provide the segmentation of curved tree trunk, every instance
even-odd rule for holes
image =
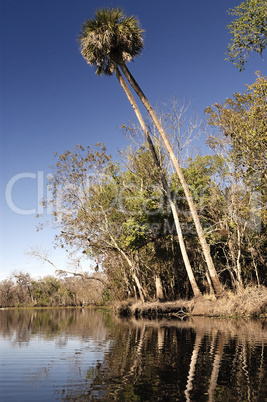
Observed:
[[[226,294],[220,282],[211,257],[209,247],[206,241],[202,227],[200,223],[196,208],[193,201],[192,197],[186,182],[181,168],[175,155],[168,138],[163,129],[151,105],[143,92],[131,74],[125,63],[121,62],[119,65],[121,68],[123,73],[129,82],[132,87],[139,97],[150,116],[158,131],[164,143],[165,147],[169,154],[185,194],[192,216],[203,252],[205,258],[212,283],[214,288],[215,294],[218,298]]]
[[[145,292],[140,282],[136,272],[136,267],[135,265],[123,250],[120,248],[115,239],[109,231],[109,236],[113,246],[114,246],[121,255],[127,262],[129,266],[131,275],[133,279],[138,290],[141,301],[143,304],[145,301]],[[108,229],[108,222],[106,214],[104,212],[103,207],[102,210],[106,226]]]
[[[200,296],[201,293],[195,280],[194,274],[189,261],[184,242],[181,228],[179,220],[177,208],[171,197],[171,192],[164,173],[157,155],[155,148],[138,107],[133,96],[120,72],[118,67],[116,65],[115,69],[115,73],[117,77],[120,84],[125,92],[127,97],[131,104],[134,110],[139,122],[148,142],[149,146],[151,152],[156,166],[159,172],[164,190],[167,194],[167,197],[170,204],[175,224],[182,256],[184,261],[188,277],[195,297]]]

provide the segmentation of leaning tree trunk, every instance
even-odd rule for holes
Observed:
[[[220,282],[216,271],[210,254],[210,250],[205,238],[203,230],[190,192],[186,182],[181,168],[176,157],[168,138],[163,129],[161,124],[158,119],[150,103],[145,95],[130,72],[125,63],[121,62],[119,64],[120,68],[121,66],[122,71],[132,87],[135,91],[149,114],[159,133],[169,154],[185,194],[195,225],[197,233],[203,252],[207,265],[211,280],[214,288],[215,294],[218,298],[226,294]]]
[[[146,298],[145,292],[140,282],[136,272],[136,267],[135,265],[123,250],[120,248],[115,239],[109,231],[109,236],[112,242],[112,244],[117,250],[120,254],[127,262],[129,266],[131,275],[133,279],[138,290],[141,301],[143,304],[145,301],[145,296]],[[106,215],[103,209],[102,210],[103,214],[104,212],[104,217],[106,225],[106,227],[108,227],[108,223]]]
[[[166,191],[168,200],[170,204],[175,224],[182,256],[184,261],[188,277],[195,297],[200,296],[201,293],[195,280],[194,274],[190,264],[186,249],[179,220],[177,208],[171,197],[171,191],[157,155],[155,148],[138,107],[133,96],[120,72],[118,67],[116,65],[115,69],[115,73],[117,77],[120,84],[125,92],[127,97],[131,104],[134,110],[139,122],[148,142],[149,146],[151,152],[156,166],[159,172],[164,190]]]

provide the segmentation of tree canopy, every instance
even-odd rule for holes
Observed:
[[[228,28],[233,37],[228,47],[228,55],[227,60],[231,61],[238,67],[240,71],[244,70],[244,65],[250,52],[255,51],[261,55],[267,44],[267,4],[266,0],[249,0],[243,2],[238,6],[228,11],[231,16],[236,17],[228,26]]]
[[[223,132],[224,136],[229,138],[232,148],[232,158],[239,173],[250,182],[253,187],[266,193],[267,166],[266,162],[267,158],[267,77],[263,77],[260,73],[257,73],[257,78],[254,84],[248,85],[245,94],[235,93],[233,99],[229,98],[220,106],[217,102],[214,107],[209,107],[205,110],[208,115],[208,121],[210,125],[218,127]]]
[[[96,150],[79,146],[72,152],[68,151],[61,155],[56,155],[57,159],[50,181],[53,198],[57,205],[51,220],[60,230],[58,244],[70,250],[80,251],[84,257],[94,261],[107,280],[105,294],[109,297],[124,298],[128,296],[136,296],[148,300],[156,297],[156,284],[160,282],[164,299],[169,300],[193,295],[185,269],[170,207],[159,176],[147,144],[143,143],[137,148],[128,147],[122,154],[123,164],[112,160],[103,145],[98,145]],[[258,217],[252,212],[255,205],[254,190],[246,184],[246,176],[239,176],[236,186],[236,172],[229,169],[227,159],[221,155],[198,155],[194,158],[186,159],[183,171],[196,205],[205,234],[209,242],[212,256],[223,284],[231,288],[248,283],[253,280],[259,284],[266,283],[266,223],[262,222],[259,231],[256,227]],[[203,255],[183,191],[176,174],[166,171],[166,175],[171,191],[171,196],[177,207],[187,250],[197,284],[202,292],[211,289]]]

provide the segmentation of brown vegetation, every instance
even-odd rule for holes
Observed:
[[[72,307],[92,305],[98,305],[103,303],[103,285],[101,281],[101,276],[98,272],[94,276],[94,280],[77,277],[67,277],[63,278],[48,276],[35,280],[27,273],[20,272],[14,274],[8,279],[0,282],[0,308],[21,307]]]
[[[157,301],[145,303],[136,302],[134,299],[121,303],[114,308],[119,316],[126,316],[147,317],[151,318],[160,317],[173,317],[183,318],[188,315],[195,316],[217,317],[222,316],[232,317],[239,316],[254,316],[267,317],[267,288],[262,286],[263,287],[250,287],[238,291],[238,293],[229,292],[227,298],[216,299],[207,296],[194,298],[190,300],[180,300],[163,303]]]

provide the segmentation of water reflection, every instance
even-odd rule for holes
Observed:
[[[20,309],[16,310],[4,310],[0,311],[0,333],[2,338],[6,338],[12,341],[15,345],[26,344],[37,335],[47,340],[52,340],[61,336],[68,338],[73,336],[86,337],[91,337],[97,340],[102,338],[106,325],[106,317],[102,314],[98,314],[93,310],[86,310],[86,315],[84,310],[78,309],[27,309],[23,310]]]
[[[109,383],[109,392],[113,395],[115,400],[136,400],[217,401],[221,400],[238,401],[264,401],[267,395],[267,387],[264,379],[267,373],[266,357],[267,333],[263,322],[214,320],[202,318],[191,318],[187,322],[153,321],[132,321],[118,327],[112,352],[107,356],[108,370],[101,376],[105,378],[104,382]]]
[[[70,310],[50,310],[0,311],[0,344],[3,349],[1,368],[1,394],[5,396],[5,400],[63,400],[82,401],[86,400],[121,401],[265,401],[267,396],[266,376],[267,372],[267,327],[264,321],[241,320],[235,321],[193,317],[185,321],[176,321],[122,320],[110,314],[85,309],[84,311]],[[19,384],[19,393],[14,392],[14,387]]]

